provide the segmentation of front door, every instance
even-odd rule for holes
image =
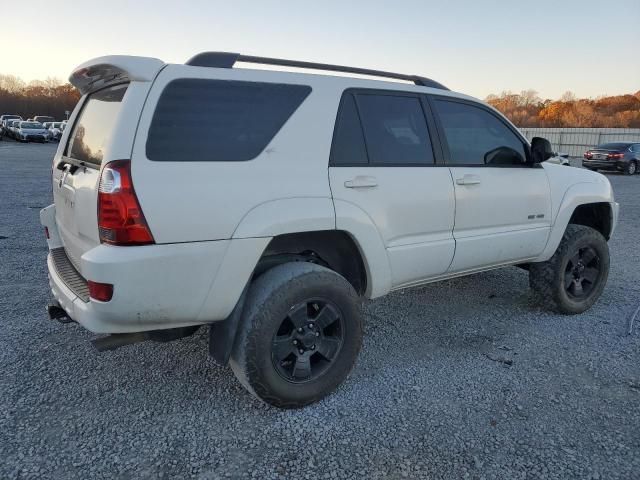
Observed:
[[[525,142],[505,121],[487,107],[473,102],[434,96],[431,100],[444,139],[445,159],[450,169],[454,184],[456,204],[455,225],[453,233],[456,243],[455,255],[449,271],[452,273],[533,259],[543,251],[549,235],[551,222],[551,204],[549,183],[544,169],[526,162],[529,153]]]

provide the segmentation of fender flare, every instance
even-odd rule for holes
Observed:
[[[375,298],[387,294],[391,289],[391,269],[388,255],[382,238],[375,224],[368,214],[355,204],[347,201],[335,199],[334,201],[336,220],[336,228],[346,232],[353,238],[359,250],[364,263],[367,277],[367,288],[365,294],[366,298]]]
[[[568,188],[565,193],[553,223],[549,237],[545,248],[535,262],[545,261],[552,257],[558,247],[571,218],[576,208],[581,205],[596,203],[609,203],[612,211],[612,221],[611,232],[612,234],[617,220],[618,207],[614,201],[611,186],[607,183],[598,183],[584,182],[575,184]]]
[[[293,197],[273,200],[259,204],[246,213],[239,223],[234,232],[232,238],[272,237],[283,234],[309,231],[328,230],[335,229],[335,214],[331,197]]]

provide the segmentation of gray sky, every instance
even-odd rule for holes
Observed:
[[[328,0],[302,1],[112,0],[108,2],[92,0],[30,0],[19,4],[20,17],[13,17],[5,10],[0,23],[5,46],[10,38],[11,48],[4,48],[0,60],[0,73],[17,75],[28,81],[54,76],[65,80],[75,66],[92,57],[110,54],[126,54],[156,57],[168,62],[182,63],[199,51],[216,50],[351,65],[424,75],[435,79],[456,90],[480,97],[506,90],[517,91],[532,88],[543,97],[556,98],[569,89],[581,97],[630,93],[640,90],[640,0],[527,1],[507,0],[465,1],[340,1]]]

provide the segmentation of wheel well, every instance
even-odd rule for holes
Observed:
[[[605,202],[600,203],[595,203],[579,205],[574,211],[569,222],[571,224],[576,224],[590,227],[600,232],[607,240],[610,238],[612,222],[612,214],[610,205]]]
[[[350,282],[358,294],[363,295],[366,290],[367,277],[363,259],[359,249],[353,239],[348,233],[338,230],[304,232],[280,235],[273,238],[266,248],[256,268],[255,275],[259,275],[265,271],[279,264],[292,261],[305,261],[322,265],[337,272]]]

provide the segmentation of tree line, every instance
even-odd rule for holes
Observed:
[[[520,127],[598,127],[621,128],[640,128],[640,90],[634,94],[601,97],[594,99],[579,99],[571,92],[565,93],[559,100],[541,99],[535,90],[526,90],[519,93],[503,92],[498,95],[489,95],[485,100],[504,114],[515,124]],[[49,115],[59,120],[65,118],[65,112],[73,109],[80,97],[79,91],[69,83],[63,83],[54,78],[25,82],[16,76],[0,74],[0,114],[8,113],[21,115],[24,119],[39,115]]]
[[[520,93],[504,92],[499,95],[490,95],[486,98],[487,102],[500,111],[519,127],[592,127],[615,128],[640,128],[640,91],[632,94],[599,97],[595,99],[578,99],[572,92],[566,92],[559,100],[541,99],[535,90],[527,90]]]
[[[80,97],[79,91],[69,83],[64,83],[54,78],[48,78],[44,80],[37,80],[27,83],[18,77],[11,75],[0,75],[0,114],[14,114],[21,115],[24,119],[31,118],[37,115],[47,115],[52,116],[57,120],[66,119],[65,111],[72,111]]]

